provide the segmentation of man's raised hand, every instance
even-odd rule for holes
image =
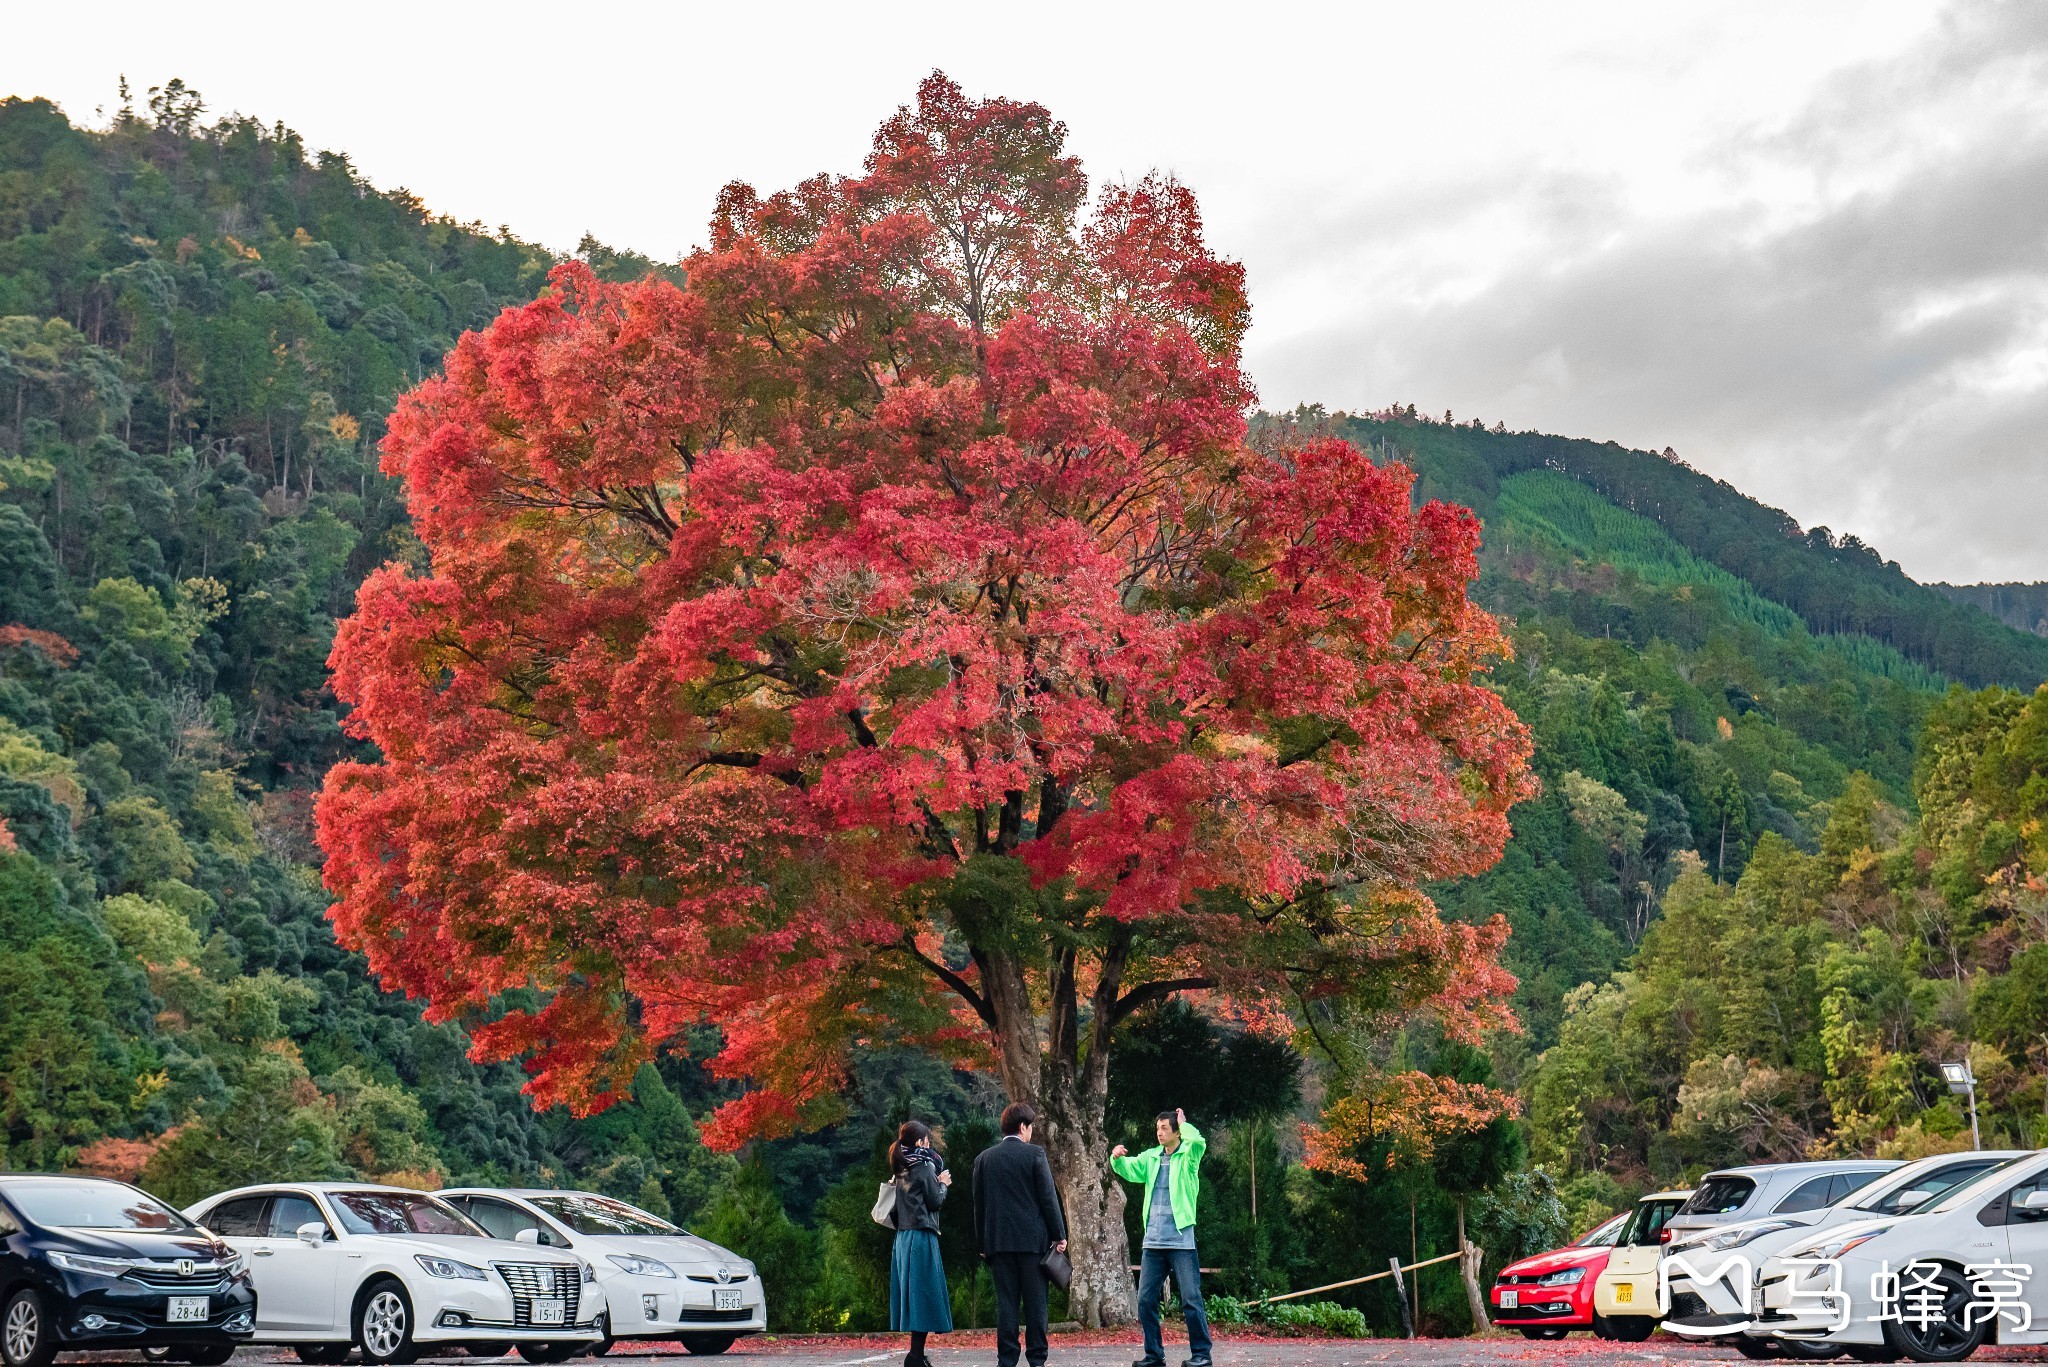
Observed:
[[[1122,1144],[1118,1144],[1111,1150],[1111,1157],[1121,1157],[1126,1156],[1127,1152],[1126,1146]]]

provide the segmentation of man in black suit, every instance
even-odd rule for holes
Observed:
[[[1045,1151],[1030,1142],[1037,1115],[1027,1103],[1009,1105],[1001,1115],[1002,1140],[976,1157],[973,1169],[974,1222],[979,1249],[990,1268],[996,1296],[998,1367],[1016,1367],[1019,1357],[1018,1331],[1020,1304],[1025,1326],[1025,1355],[1031,1367],[1044,1367],[1048,1354],[1048,1293],[1041,1261],[1048,1249],[1066,1250],[1066,1229]]]

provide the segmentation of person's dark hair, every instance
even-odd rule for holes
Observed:
[[[1007,1136],[1019,1134],[1023,1127],[1037,1124],[1038,1118],[1034,1108],[1028,1104],[1019,1102],[1010,1104],[1003,1110],[1000,1121],[1002,1133]]]
[[[1171,1124],[1175,1133],[1180,1132],[1180,1125],[1176,1111],[1171,1110],[1162,1111],[1154,1118],[1158,1121],[1163,1121]]]
[[[901,1124],[891,1152],[891,1162],[892,1172],[899,1175],[908,1170],[910,1163],[909,1153],[932,1136],[932,1129],[922,1122],[911,1120]]]

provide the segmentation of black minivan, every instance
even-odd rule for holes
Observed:
[[[240,1255],[174,1209],[129,1184],[99,1178],[63,1175],[0,1174],[0,1360],[8,1367],[46,1367],[58,1350],[149,1349],[156,1361],[222,1364],[254,1334],[256,1297]]]

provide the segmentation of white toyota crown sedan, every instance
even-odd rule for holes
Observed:
[[[741,1336],[766,1330],[766,1302],[762,1283],[752,1263],[626,1202],[590,1193],[555,1189],[449,1189],[438,1194],[494,1235],[572,1252],[594,1266],[608,1305],[607,1338],[675,1339],[692,1354],[721,1354]]]
[[[596,1326],[606,1308],[592,1268],[571,1253],[535,1247],[509,1248],[442,1201],[420,1191],[356,1183],[280,1183],[234,1189],[200,1201],[184,1213],[246,1257],[257,1291],[256,1342],[291,1345],[304,1363],[340,1364],[354,1344],[373,1367],[410,1361],[422,1346],[453,1343],[496,1354],[515,1344],[530,1361],[560,1361],[603,1338]]]

